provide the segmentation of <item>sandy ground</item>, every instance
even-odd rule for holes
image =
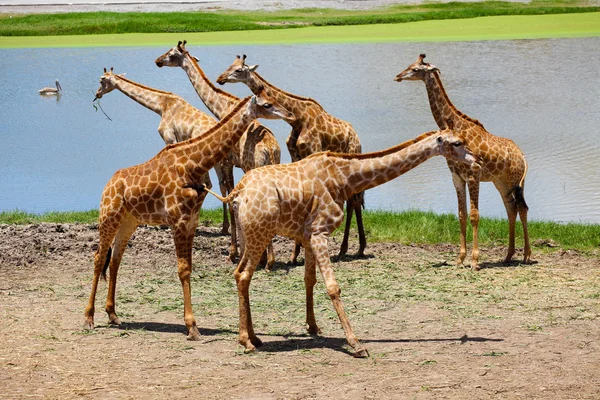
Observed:
[[[0,14],[45,13],[84,12],[103,11],[126,12],[207,11],[230,10],[266,10],[270,11],[303,8],[326,8],[356,10],[370,9],[398,4],[420,4],[430,2],[427,0],[287,0],[283,1],[263,0],[246,0],[242,1],[230,0],[208,0],[204,1],[184,0],[148,0],[144,1],[126,0],[77,0],[73,1],[57,0],[0,0]],[[515,2],[524,2],[527,0],[507,0]],[[448,2],[452,0],[435,0],[439,2]],[[483,0],[460,0],[474,2]],[[591,0],[599,2],[600,0]]]
[[[448,265],[456,250],[455,245],[407,246],[394,243],[369,244],[366,259],[350,259],[334,264],[344,303],[355,332],[370,351],[371,358],[357,360],[349,354],[342,330],[320,278],[316,288],[316,316],[323,333],[316,338],[304,334],[303,268],[285,265],[291,242],[278,238],[275,248],[279,259],[271,274],[259,269],[254,276],[251,297],[255,327],[265,344],[256,354],[244,354],[237,342],[237,299],[231,264],[225,259],[228,239],[215,228],[200,227],[194,245],[193,306],[203,340],[196,342],[186,341],[172,239],[169,229],[139,228],[129,245],[119,274],[117,308],[124,325],[109,328],[103,308],[106,284],[101,282],[96,305],[96,330],[82,330],[83,315],[92,275],[92,254],[97,245],[97,227],[93,225],[44,224],[20,226],[0,226],[0,399],[46,398],[51,399],[94,398],[137,399],[333,399],[600,399],[600,252],[588,256],[571,251],[535,249],[536,265],[500,264],[505,248],[482,248],[483,269],[478,273]],[[339,244],[331,243],[332,255]]]

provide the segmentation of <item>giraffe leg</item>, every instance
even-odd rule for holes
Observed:
[[[299,241],[295,241],[293,250],[290,259],[289,263],[292,265],[297,265],[297,259],[300,253],[301,249],[301,244]]]
[[[508,249],[506,257],[504,261],[506,263],[512,262],[511,261],[515,251],[515,225],[517,214],[517,205],[510,193],[510,188],[501,182],[494,182],[495,186],[501,195],[507,214],[508,221],[509,225],[509,236]]]
[[[460,248],[458,256],[457,254],[456,265],[458,266],[462,265],[466,256],[467,252],[466,239],[466,219],[467,215],[466,200],[466,182],[457,174],[453,173],[452,176],[453,183],[456,191],[458,203],[458,214],[460,225]]]
[[[84,312],[85,319],[84,328],[87,329],[93,329],[94,327],[95,299],[99,280],[107,260],[107,255],[117,231],[122,215],[121,213],[114,214],[110,220],[101,218],[99,226],[99,245],[94,257],[94,274],[90,296]]]
[[[348,344],[354,349],[354,357],[363,358],[369,356],[367,349],[360,343],[354,334],[349,321],[346,315],[340,298],[341,290],[334,276],[333,269],[327,249],[327,237],[324,233],[311,236],[310,245],[315,258],[316,263],[318,266],[324,279],[327,291],[332,301],[345,333]]]
[[[262,254],[263,245],[257,247],[255,243],[247,244],[240,261],[234,273],[238,291],[239,305],[239,343],[245,347],[245,352],[253,352],[256,348],[262,346],[262,341],[256,335],[253,328],[249,298],[249,288],[251,279]]]
[[[230,262],[234,263],[241,253],[238,250],[238,238],[240,233],[239,228],[237,222],[237,213],[236,206],[232,204],[229,208],[231,216],[231,241],[229,249],[229,254],[228,259],[229,257]],[[243,247],[242,252],[243,254]]]
[[[353,213],[355,209],[354,202],[355,204],[355,196],[353,196],[346,201],[346,215],[347,215],[344,232],[343,238],[337,258],[337,260],[341,260],[347,252],[348,248],[349,235]]]
[[[524,263],[531,263],[531,250],[528,231],[527,220],[528,208],[524,201],[523,197],[523,203],[518,203],[518,211],[521,222],[522,223],[524,239]],[[521,197],[523,194],[521,191]]]
[[[311,246],[305,246],[305,272],[304,279],[306,294],[306,320],[308,333],[315,336],[321,332],[316,322],[314,311],[314,287],[317,281],[316,276],[316,261]]]
[[[191,220],[187,221],[180,221],[176,224],[172,225],[178,262],[178,275],[183,289],[184,305],[184,319],[188,333],[187,340],[200,340],[200,334],[192,311],[191,290],[192,254],[193,241],[198,218],[197,212],[190,216]]]
[[[269,273],[272,269],[273,264],[274,266],[275,260],[273,245],[273,242],[271,241],[268,246],[266,252],[266,261],[265,270]]]
[[[362,210],[364,206],[364,192],[362,192],[356,195],[355,194],[356,202],[355,200],[354,205],[356,216],[357,225],[359,236],[359,250],[357,254],[358,257],[364,257],[364,251],[367,245],[362,216]]]
[[[123,220],[116,234],[116,236],[113,242],[113,248],[112,257],[110,263],[109,285],[105,309],[109,317],[109,324],[120,325],[120,321],[115,310],[115,296],[117,277],[118,271],[123,253],[131,236],[137,228],[138,224],[136,220],[131,215],[127,215]]]
[[[220,191],[222,196],[226,197],[228,193],[228,189],[226,185],[226,181],[225,174],[223,170],[228,167],[224,165],[223,166],[223,162],[218,162],[220,163],[215,164],[214,169],[218,178]],[[223,234],[227,234],[230,228],[228,207],[226,203],[223,203],[223,223],[221,233]]]
[[[479,255],[478,240],[478,235],[479,213],[478,208],[479,186],[479,181],[478,177],[470,177],[468,184],[470,201],[470,221],[472,226],[473,232],[473,242],[472,255],[471,266],[474,271],[478,271],[480,268],[478,262]]]

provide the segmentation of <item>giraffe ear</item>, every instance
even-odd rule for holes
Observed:
[[[254,72],[259,66],[258,64],[256,65],[248,66],[248,68],[250,72]]]
[[[257,101],[256,95],[253,95],[251,98],[251,104],[254,105],[258,102]]]
[[[198,62],[200,61],[198,57],[194,56],[192,56],[195,61]]]
[[[436,71],[441,74],[441,71],[434,65],[430,64],[426,64],[427,68],[426,66],[427,71],[432,72]]]

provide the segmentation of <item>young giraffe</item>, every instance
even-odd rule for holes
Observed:
[[[524,236],[524,263],[531,262],[531,251],[527,226],[527,214],[528,208],[523,195],[525,178],[527,171],[527,163],[524,155],[517,145],[511,140],[490,134],[479,121],[464,114],[452,104],[441,82],[439,68],[424,62],[425,54],[421,54],[416,62],[397,75],[395,80],[399,82],[403,80],[420,80],[425,83],[432,113],[436,122],[440,128],[451,127],[455,133],[481,161],[481,168],[472,169],[469,165],[447,160],[452,176],[458,199],[458,210],[461,230],[460,249],[457,259],[457,265],[461,265],[466,257],[466,221],[467,213],[465,184],[468,184],[470,203],[470,219],[473,231],[473,243],[471,268],[479,271],[478,226],[479,221],[478,200],[480,182],[493,182],[502,197],[508,215],[509,225],[509,246],[505,262],[510,262],[515,251],[515,221],[518,213],[522,223]]]
[[[318,152],[325,151],[332,151],[344,153],[361,153],[362,149],[358,136],[350,124],[327,113],[319,103],[312,99],[298,96],[285,92],[271,84],[255,72],[258,65],[249,66],[245,64],[246,54],[242,57],[237,56],[235,61],[218,77],[217,81],[220,85],[229,82],[242,82],[248,86],[252,92],[256,93],[262,88],[280,104],[294,114],[295,120],[291,125],[292,131],[286,141],[287,146],[293,161],[298,161]],[[359,237],[359,250],[356,256],[363,257],[366,241],[362,218],[362,208],[364,204],[364,194],[360,192],[347,200],[347,217],[344,234],[338,258],[342,258],[347,253],[349,233],[353,211],[356,215]],[[297,242],[290,262],[295,263],[300,248]]]
[[[229,165],[221,167],[225,178],[224,182],[220,182],[222,195],[225,195],[233,190],[233,164],[246,172],[257,167],[280,163],[280,147],[271,130],[263,125],[258,120],[251,124],[238,143],[229,154]],[[196,58],[189,53],[185,47],[187,41],[179,41],[177,45],[164,54],[157,58],[155,62],[158,67],[180,67],[186,72],[197,93],[208,109],[219,119],[223,118],[241,99],[214,86],[206,76],[200,67]],[[238,256],[235,221],[232,215],[231,222],[232,226],[231,233],[232,240],[229,252],[229,257],[232,261]],[[275,261],[272,243],[267,247],[267,260],[265,268],[269,272]],[[226,206],[224,202],[224,231],[227,219]]]
[[[322,274],[326,288],[343,327],[349,345],[354,349],[356,357],[366,357],[369,353],[359,342],[353,332],[343,308],[340,296],[341,291],[335,279],[327,247],[328,236],[343,222],[343,202],[353,195],[384,183],[410,170],[431,157],[440,154],[459,162],[474,164],[477,160],[452,134],[451,130],[426,132],[415,139],[377,153],[361,154],[347,154],[328,152],[319,153],[290,164],[269,166],[251,171],[244,176],[227,199],[210,192],[233,207],[241,233],[242,257],[234,273],[238,289],[240,322],[239,341],[248,352],[263,344],[255,334],[252,323],[249,299],[249,287],[252,276],[263,250],[269,241],[277,234],[297,240],[305,247],[306,260],[305,265],[306,319],[309,334],[318,334],[319,330],[315,319],[313,303],[313,289],[316,282],[316,265]]]
[[[92,329],[94,325],[94,304],[99,277],[104,274],[110,265],[110,276],[106,306],[110,324],[120,324],[115,311],[115,291],[118,268],[127,242],[139,224],[160,224],[169,225],[173,232],[178,262],[178,274],[182,285],[184,298],[184,319],[190,340],[199,340],[199,334],[192,310],[190,281],[192,246],[198,219],[200,205],[205,195],[201,179],[216,162],[225,157],[247,128],[257,118],[292,118],[291,114],[281,107],[272,103],[268,96],[261,95],[244,98],[232,112],[204,134],[181,143],[169,145],[150,160],[142,164],[117,171],[106,185],[101,198],[99,222],[100,242],[94,257],[94,275],[90,297],[85,312],[85,327]],[[113,244],[112,256],[108,251]]]

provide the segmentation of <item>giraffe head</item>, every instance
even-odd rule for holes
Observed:
[[[441,155],[450,160],[467,164],[471,166],[479,163],[478,159],[466,146],[464,141],[457,135],[454,132],[451,128],[448,128],[437,132],[439,132],[439,134],[434,135]]]
[[[185,47],[188,41],[184,40],[183,42],[179,41],[177,45],[156,59],[155,62],[158,67],[168,66],[169,67],[182,67],[184,62],[185,57],[190,54]],[[199,59],[190,55],[192,57],[197,61]]]
[[[246,55],[244,53],[243,57],[237,56],[233,63],[217,78],[217,82],[222,85],[228,82],[231,83],[239,82],[246,83],[250,80],[250,74],[258,68],[258,65],[253,65],[249,66],[245,64]]]
[[[112,66],[108,72],[104,67],[104,74],[100,78],[100,86],[96,92],[95,96],[94,101],[101,98],[106,94],[114,90],[116,86],[115,82],[117,75],[113,73],[113,68]],[[123,76],[124,74],[119,75]]]
[[[424,81],[427,76],[435,71],[439,71],[439,69],[433,65],[423,61],[426,55],[424,54],[420,54],[416,62],[412,64],[407,68],[401,72],[395,77],[395,81],[400,82],[403,80],[422,80]]]
[[[275,103],[264,91],[256,95],[253,95],[248,103],[247,113],[254,115],[255,118],[274,119],[282,119],[288,122],[294,122],[294,115],[281,106]]]

